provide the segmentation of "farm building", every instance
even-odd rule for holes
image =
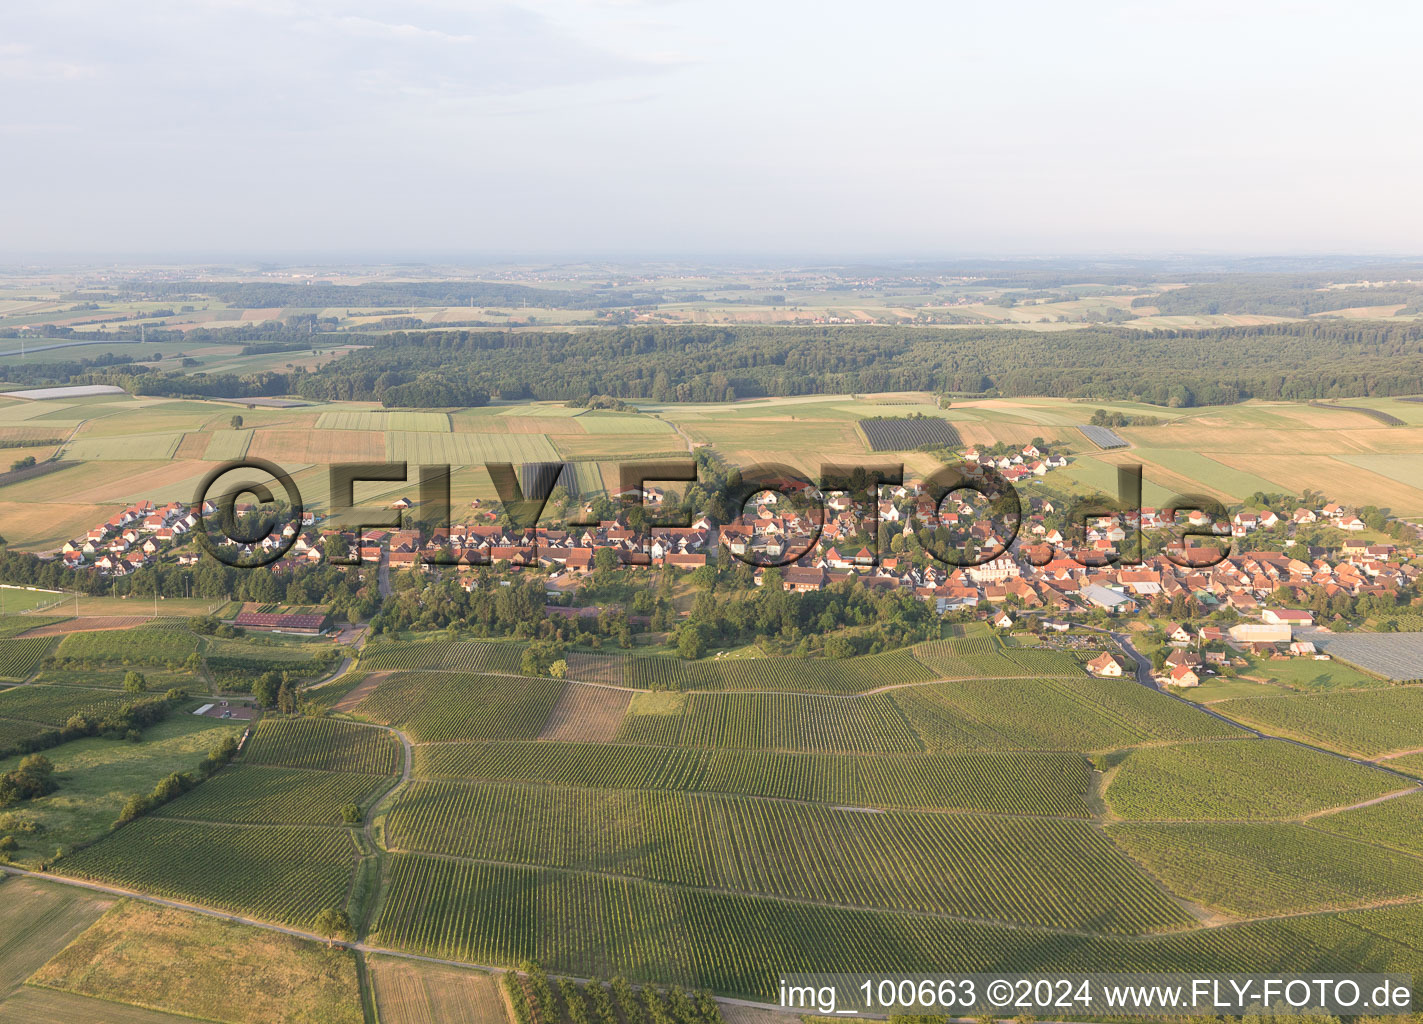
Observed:
[[[1237,643],[1258,644],[1289,643],[1292,638],[1292,631],[1290,626],[1286,624],[1256,623],[1242,623],[1229,628],[1228,633],[1231,639]]]
[[[233,625],[248,629],[274,632],[310,635],[318,635],[326,632],[330,624],[329,613],[323,609],[307,612],[267,612],[255,610],[257,606],[246,605],[232,621]]]

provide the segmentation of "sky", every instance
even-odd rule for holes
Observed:
[[[941,0],[551,0],[530,4],[411,0],[383,3],[318,0],[48,0],[8,8],[0,45],[0,249],[12,256],[335,253],[374,259],[433,256],[805,254],[899,257],[1172,252],[1417,254],[1423,251],[1417,51],[1423,8],[1411,3],[1181,0],[975,4]]]

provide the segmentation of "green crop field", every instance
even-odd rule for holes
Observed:
[[[68,686],[29,685],[0,691],[0,717],[32,721],[58,727],[64,725],[68,718],[77,713],[100,715],[117,710],[135,698],[106,691]]]
[[[513,741],[416,747],[415,773],[422,778],[468,780],[522,780],[551,785],[614,789],[653,789],[717,792],[855,806],[967,810],[1086,817],[1087,764],[1081,756],[1056,753],[979,753],[936,755],[834,755],[688,749],[612,744],[528,742]]]
[[[636,695],[617,736],[620,742],[768,750],[861,753],[901,753],[921,750],[915,732],[887,694],[858,697],[839,697],[793,694],[717,693]],[[646,698],[676,697],[681,703],[659,702]]]
[[[452,641],[443,639],[409,644],[369,644],[361,653],[361,667],[372,670],[400,670],[430,668],[471,672],[519,674],[524,645],[516,643],[485,643],[474,641]]]
[[[239,430],[218,430],[211,433],[203,454],[205,460],[213,462],[223,462],[243,459],[246,455],[253,433],[251,429]]]
[[[309,929],[317,912],[328,907],[344,908],[357,850],[349,832],[343,829],[217,825],[148,817],[129,823],[97,843],[63,858],[53,868],[59,874],[136,889],[166,897],[213,906],[235,913]]]
[[[621,972],[634,980],[710,988],[726,994],[774,1001],[783,972],[895,972],[909,965],[950,963],[963,972],[1001,970],[1004,964],[1033,964],[1035,970],[1093,971],[1108,963],[1118,971],[1174,970],[1227,973],[1245,962],[1262,971],[1346,971],[1417,962],[1416,936],[1423,930],[1423,908],[1415,906],[1287,921],[1269,921],[1141,939],[1090,937],[936,917],[830,907],[760,897],[674,888],[647,882],[529,868],[457,862],[411,854],[390,856],[386,889],[371,940],[428,955],[504,965],[535,958],[551,971],[607,977]]]
[[[1061,927],[1092,925],[1100,930],[1132,933],[1184,926],[1191,919],[1095,829],[1083,823],[1039,819],[930,814],[896,811],[870,813],[822,806],[709,794],[553,788],[484,783],[419,782],[404,791],[389,817],[388,834],[392,849],[628,875],[664,882],[843,904],[962,915]]]
[[[1403,788],[1407,783],[1385,772],[1370,769],[1338,757],[1287,742],[1244,740],[1134,749],[1123,761],[1106,792],[1107,803],[1119,816],[1137,819],[1257,820],[1263,818],[1290,818],[1333,807],[1347,806]]]
[[[354,709],[361,715],[405,730],[415,742],[494,739],[531,739],[537,736],[566,685],[560,680],[447,672],[429,673],[399,673],[383,681]]]
[[[181,433],[156,433],[152,434],[129,434],[111,437],[95,436],[80,436],[63,447],[62,458],[68,461],[133,461],[140,458],[147,461],[172,459],[185,435]]]
[[[1049,650],[1006,646],[996,637],[976,637],[931,641],[917,645],[912,649],[915,657],[929,667],[938,679],[1026,676],[1083,676],[1085,672],[1080,661],[1070,653]]]
[[[1423,859],[1368,843],[1355,841],[1296,823],[1115,824],[1107,826],[1108,834],[1176,894],[1221,912],[1243,917],[1325,910],[1423,896]]]
[[[17,638],[0,640],[0,678],[19,680],[27,679],[34,671],[54,641],[52,637],[35,637],[33,638]]]
[[[1244,734],[1192,708],[1126,680],[1099,680],[1084,676],[1076,679],[994,679],[948,682],[893,691],[892,697],[931,749],[984,748],[1100,750],[1153,741],[1203,739]]]
[[[1214,704],[1214,709],[1227,716],[1271,732],[1282,733],[1317,744],[1368,757],[1373,757],[1395,751],[1413,750],[1423,744],[1423,687],[1412,686],[1347,692],[1236,699]]]
[[[575,420],[586,433],[595,435],[614,434],[633,434],[648,435],[673,433],[672,425],[663,420],[647,415],[614,415],[594,413],[586,413]]]
[[[1368,806],[1310,819],[1309,825],[1322,830],[1372,843],[1385,845],[1418,855],[1423,856],[1423,793],[1416,792]]]
[[[763,658],[709,659],[690,662],[668,657],[635,657],[626,659],[624,673],[625,682],[633,687],[681,690],[758,690],[837,694],[851,694],[890,685],[928,681],[935,678],[934,672],[903,650],[840,660],[830,659]]]
[[[392,431],[385,435],[386,454],[389,461],[404,461],[418,465],[446,465],[457,466],[502,463],[550,462],[559,461],[558,453],[545,435],[537,434],[513,434],[439,433],[408,431]]]
[[[48,616],[36,615],[8,615],[0,616],[0,638],[12,638],[29,630],[63,621],[67,617],[52,615]],[[51,599],[56,599],[59,595],[49,595]]]
[[[389,431],[446,432],[451,429],[449,414],[433,412],[342,409],[342,410],[322,412],[317,418],[316,425],[317,429],[333,429],[376,432]]]
[[[258,766],[254,764],[227,768],[188,793],[161,807],[156,813],[163,817],[247,824],[290,824],[337,825],[342,823],[341,809],[348,804],[366,805],[369,798],[389,788],[393,779],[368,775]]]
[[[245,748],[241,759],[245,765],[263,765],[376,775],[393,775],[400,771],[402,756],[397,740],[385,730],[324,718],[266,718],[260,722]]]
[[[183,628],[169,629],[138,629],[104,630],[66,634],[52,655],[58,661],[144,665],[162,665],[177,667],[199,650],[199,637]]]

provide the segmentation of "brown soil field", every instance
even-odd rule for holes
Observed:
[[[368,963],[378,1015],[383,1024],[504,1024],[508,1019],[505,1002],[497,979],[491,975],[468,970],[383,957],[372,957]]]
[[[538,738],[542,740],[569,742],[610,742],[615,738],[631,699],[632,691],[570,682],[554,707]]]
[[[208,445],[210,438],[208,434],[200,432],[186,432],[174,455],[175,460],[201,459]]]
[[[369,675],[332,707],[333,713],[348,712],[373,692],[380,683],[392,673],[388,672],[374,672]]]

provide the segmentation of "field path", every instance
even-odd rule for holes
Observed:
[[[1423,783],[1411,787],[1398,790],[1367,800],[1343,807],[1328,808],[1302,817],[1299,821],[1309,821],[1314,819],[1372,806],[1401,797],[1423,792]]]

